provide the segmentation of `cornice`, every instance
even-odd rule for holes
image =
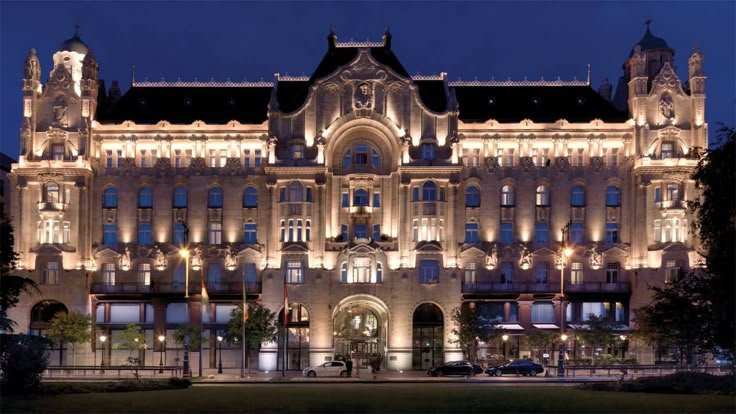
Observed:
[[[324,174],[327,170],[325,166],[279,166],[264,166],[264,172],[267,174],[283,174],[288,175],[311,174]]]
[[[399,173],[418,174],[456,174],[461,173],[464,167],[462,165],[440,166],[416,166],[404,165],[399,167],[398,171]]]

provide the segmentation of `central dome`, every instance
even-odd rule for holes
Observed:
[[[73,37],[64,41],[60,46],[59,51],[71,51],[86,55],[88,52],[88,47],[80,38],[77,31]]]

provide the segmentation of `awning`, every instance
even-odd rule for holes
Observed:
[[[533,324],[534,327],[540,329],[559,329],[561,328],[557,325],[553,324]]]
[[[508,330],[515,331],[523,331],[524,329],[521,325],[517,324],[501,323],[502,324],[497,324],[495,325],[496,329]]]

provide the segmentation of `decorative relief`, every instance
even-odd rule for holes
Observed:
[[[166,269],[167,263],[167,261],[166,257],[163,252],[162,252],[158,246],[156,246],[154,252],[154,266],[157,270],[161,271]]]
[[[521,247],[519,263],[519,267],[523,269],[527,269],[531,268],[533,259],[533,255],[525,245],[522,245]]]
[[[487,167],[487,171],[490,173],[495,173],[496,171],[499,167],[498,162],[496,157],[486,157],[485,162]]]
[[[190,164],[189,167],[191,173],[198,176],[203,174],[206,168],[205,158],[198,157],[192,159]]]
[[[119,266],[123,271],[128,271],[130,268],[131,260],[129,247],[127,246],[126,246],[123,253],[119,256],[118,260]]]
[[[590,164],[593,171],[593,172],[598,173],[603,169],[604,163],[603,158],[599,156],[592,156],[594,157],[590,157]]]
[[[222,175],[228,175],[233,176],[239,174],[241,170],[240,158],[227,158],[225,166],[221,170]]]
[[[201,269],[203,261],[202,256],[202,250],[200,246],[196,246],[191,256],[191,265],[192,269],[196,271],[200,269]]]
[[[52,109],[53,111],[53,119],[52,124],[63,127],[68,127],[69,123],[68,114],[68,106],[65,100],[61,95],[55,99]]]
[[[169,158],[158,158],[154,167],[156,169],[157,173],[159,176],[163,176],[168,175],[171,170],[172,170],[171,163]]]
[[[554,166],[558,173],[563,173],[568,169],[569,165],[568,159],[565,157],[556,157],[555,160],[555,164]]]
[[[673,99],[669,93],[664,93],[660,98],[658,105],[660,118],[659,124],[661,125],[669,123],[670,124],[674,123],[675,112]]]
[[[236,254],[233,250],[231,246],[228,245],[225,249],[224,254],[224,262],[226,269],[231,271],[235,269],[237,266],[237,259]]]
[[[535,166],[531,157],[525,156],[526,157],[521,157],[520,162],[522,169],[523,173],[529,173],[532,169]]]
[[[494,244],[489,252],[486,253],[485,260],[485,264],[486,268],[490,269],[494,269],[497,267],[498,259],[498,254],[496,245]]]
[[[135,169],[135,159],[133,158],[123,158],[123,161],[121,166],[122,174],[128,176],[132,175]]]
[[[602,254],[597,251],[597,244],[594,243],[591,248],[590,251],[590,264],[591,268],[596,269],[596,270],[601,268],[603,259]]]

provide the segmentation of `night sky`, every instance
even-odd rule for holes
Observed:
[[[80,36],[94,51],[108,89],[113,79],[119,80],[124,93],[131,84],[131,65],[136,64],[136,80],[211,80],[273,80],[273,74],[310,75],[326,52],[329,29],[333,25],[340,41],[378,41],[388,25],[393,36],[392,48],[410,74],[435,74],[446,71],[450,80],[497,79],[566,79],[586,79],[586,64],[592,64],[592,86],[595,90],[605,77],[615,86],[629,52],[644,35],[646,18],[652,18],[651,31],[674,48],[676,69],[681,78],[687,77],[687,59],[694,45],[698,45],[705,58],[707,118],[712,142],[719,122],[734,126],[736,107],[736,6],[734,1],[668,2],[466,2],[315,3],[175,2],[18,2],[0,1],[0,150],[17,159],[21,116],[21,83],[24,61],[30,47],[36,48],[41,62],[44,85],[51,70],[52,56],[62,41],[73,36],[75,23],[81,24]]]

